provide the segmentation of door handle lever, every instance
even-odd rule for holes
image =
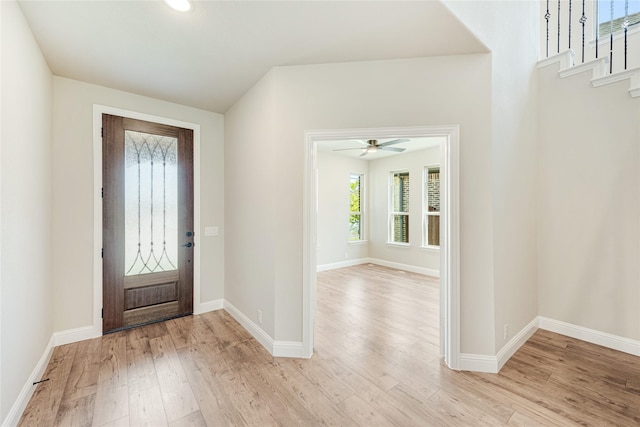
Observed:
[[[188,243],[181,245],[184,247],[190,248],[190,247],[194,246],[193,243],[189,242]]]

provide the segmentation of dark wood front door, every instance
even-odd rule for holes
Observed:
[[[193,313],[193,130],[103,114],[103,333]]]

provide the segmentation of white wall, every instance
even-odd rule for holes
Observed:
[[[250,319],[260,303],[258,294],[275,303],[274,340],[300,342],[302,337],[302,251],[304,130],[455,124],[461,125],[461,176],[462,302],[462,350],[469,353],[494,354],[492,270],[493,261],[492,240],[491,181],[486,171],[491,169],[491,113],[487,107],[491,98],[491,59],[488,54],[389,61],[380,61],[276,68],[226,114],[227,149],[243,153],[242,163],[228,156],[227,169],[238,169],[226,177],[226,194],[235,194],[261,183],[260,192],[252,191],[243,198],[227,199],[227,209],[239,215],[246,211],[260,211],[260,241],[263,249],[274,248],[273,252],[255,251],[256,239],[242,238],[229,247],[227,267],[228,275],[227,288],[241,288],[244,295],[234,294],[237,304],[247,304],[243,311]],[[241,270],[261,268],[266,256],[272,262],[273,270],[264,269],[265,275],[250,274]],[[268,217],[270,206],[278,207],[278,215]],[[268,142],[265,150],[255,141]]]
[[[638,188],[640,181],[640,99],[629,97],[627,81],[597,88],[591,87],[589,72],[564,79],[557,77],[558,67],[551,66],[540,70],[539,101],[540,152],[539,185],[538,269],[540,296],[540,315],[549,318],[638,341],[640,337],[640,196]]]
[[[438,249],[422,249],[422,192],[423,171],[425,166],[438,165],[440,160],[439,147],[427,149],[370,161],[370,173],[371,239],[369,253],[369,257],[436,271],[440,271],[440,255]],[[388,215],[389,204],[388,200],[389,174],[393,171],[410,171],[410,197],[409,246],[401,246],[388,243],[388,232],[389,228]]]
[[[16,2],[3,0],[0,4],[1,16],[1,134],[1,237],[0,339],[1,345],[0,364],[0,420],[4,420],[48,344],[53,331],[52,322],[52,199],[51,124],[52,102],[52,76]]]
[[[491,311],[495,332],[495,345],[490,354],[496,354],[511,337],[503,340],[503,328],[506,323],[513,335],[529,324],[538,314],[537,242],[536,235],[538,197],[537,172],[538,153],[537,148],[537,76],[535,65],[538,58],[538,45],[540,26],[539,1],[446,1],[445,3],[492,52],[491,105],[492,136],[489,150],[491,159],[490,163],[483,163],[483,173],[491,176],[491,196],[485,200],[492,213],[492,242],[493,262],[485,267],[493,271],[493,288],[495,309]],[[462,216],[474,215],[473,209],[463,205]],[[463,330],[469,327],[466,322],[463,317]],[[466,256],[476,256],[467,252]]]
[[[273,75],[271,71],[225,114],[225,210],[227,217],[225,280],[225,299],[258,325],[257,310],[262,310],[262,329],[273,338],[275,319],[274,283],[275,277],[275,241],[291,231],[287,228],[280,230],[275,229],[275,215],[286,215],[286,206],[279,206],[276,197],[296,197],[285,193],[286,181],[301,179],[284,171],[284,177],[280,179],[276,176],[274,155],[278,150],[274,134],[276,119],[273,88]],[[291,262],[295,262],[296,254],[292,254]]]
[[[318,172],[318,205],[317,228],[318,243],[317,254],[317,262],[319,266],[361,259],[368,258],[371,239],[370,232],[370,220],[371,214],[369,188],[369,162],[365,160],[328,153],[318,152],[317,160]],[[349,242],[349,183],[351,173],[364,174],[365,183],[362,189],[363,201],[363,228],[366,242]]]
[[[220,226],[221,235],[217,237],[201,237],[195,241],[201,245],[201,303],[223,298],[224,290],[224,160],[223,119],[222,115],[110,89],[60,77],[54,77],[53,84],[54,101],[53,108],[53,192],[54,196],[53,217],[53,247],[63,249],[54,251],[53,279],[55,292],[53,299],[54,313],[54,330],[60,331],[92,325],[93,287],[93,244],[94,222],[93,203],[94,197],[93,176],[93,105],[97,104],[177,120],[199,124],[201,128],[201,189],[200,224],[202,233],[206,225]]]

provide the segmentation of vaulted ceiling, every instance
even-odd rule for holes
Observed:
[[[272,67],[279,66],[392,59],[488,52],[486,48],[440,1],[198,1],[191,12],[183,14],[171,10],[160,0],[128,1],[20,1],[20,5],[53,74],[216,112],[223,113]]]

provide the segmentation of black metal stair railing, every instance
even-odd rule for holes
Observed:
[[[576,0],[581,2],[581,14],[578,21],[581,27],[581,62],[585,63],[585,47],[587,43],[585,35],[586,30],[585,25],[591,18],[595,34],[595,58],[599,58],[599,45],[601,33],[608,33],[609,39],[609,73],[613,73],[614,41],[618,34],[622,34],[624,46],[623,54],[624,71],[628,66],[629,42],[628,33],[630,28],[640,24],[640,12],[629,13],[629,0],[624,0],[624,16],[616,15],[614,9],[615,0],[597,0],[594,10],[594,16],[590,18],[585,7],[585,0]],[[546,10],[543,16],[546,28],[546,44],[545,49],[546,57],[549,57],[550,31],[550,22],[553,20],[557,22],[557,53],[560,53],[562,37],[566,37],[568,49],[572,49],[573,21],[573,4],[575,0],[557,0],[557,10],[556,17],[552,16],[550,0],[546,0]],[[599,4],[609,2],[609,21],[600,22],[599,9]],[[568,13],[568,25],[563,31],[562,24],[563,4],[567,6],[564,13]],[[617,0],[619,4],[623,0]]]
[[[582,29],[582,61],[584,64],[585,52],[585,24],[587,20],[587,18],[585,12],[585,0],[583,0],[582,3],[582,13],[579,21],[581,25]],[[597,56],[597,39],[596,41],[596,58]]]

